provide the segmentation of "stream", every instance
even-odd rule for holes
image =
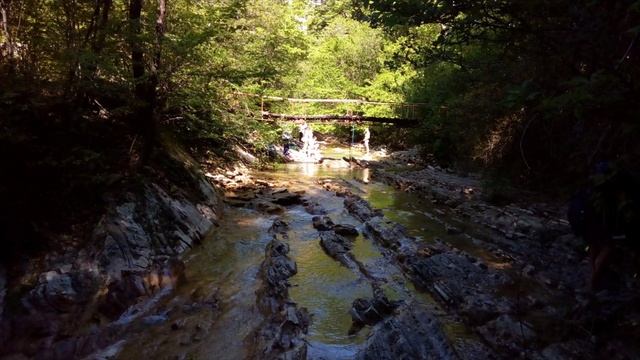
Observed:
[[[265,247],[274,236],[268,230],[277,218],[288,224],[289,255],[297,264],[297,274],[290,278],[290,300],[309,311],[311,319],[306,340],[308,344],[307,357],[313,359],[352,359],[365,344],[372,328],[367,326],[350,336],[352,321],[349,311],[355,299],[372,297],[372,285],[359,271],[346,267],[326,254],[319,242],[318,231],[313,226],[312,216],[302,203],[284,207],[283,213],[271,214],[248,208],[228,206],[219,225],[202,243],[185,254],[183,258],[186,265],[186,281],[158,306],[155,317],[146,317],[138,331],[132,334],[119,355],[120,359],[160,358],[165,359],[240,359],[251,357],[254,352],[252,338],[265,317],[256,307],[256,292],[262,284],[259,274],[260,265],[264,259]],[[344,199],[322,187],[318,180],[337,181],[368,202],[375,209],[381,209],[385,217],[404,226],[408,234],[426,244],[438,237],[486,261],[495,261],[493,255],[462,236],[449,234],[442,223],[434,219],[434,205],[429,201],[370,179],[369,169],[355,168],[334,168],[312,163],[288,163],[267,171],[253,171],[250,175],[255,179],[271,183],[292,193],[301,192],[306,203],[318,204],[334,223],[352,225],[359,230],[351,251],[355,257],[382,285],[386,297],[392,301],[399,300],[416,304],[435,315],[450,343],[463,342],[476,337],[462,322],[448,315],[429,294],[417,290],[399,267],[378,244],[363,235],[364,225],[345,209]],[[323,156],[337,158],[349,155],[364,155],[342,148],[323,149]],[[209,297],[214,304],[210,308],[194,307],[194,299],[206,304]]]

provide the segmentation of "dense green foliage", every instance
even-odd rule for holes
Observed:
[[[541,179],[553,172],[560,183],[587,172],[599,160],[615,160],[636,169],[639,101],[638,86],[639,66],[640,2],[630,0],[602,1],[516,1],[398,1],[330,0],[319,6],[307,1],[264,0],[253,2],[242,0],[206,1],[166,0],[117,2],[106,0],[61,2],[50,0],[2,1],[1,51],[0,72],[0,102],[4,119],[56,117],[77,119],[82,126],[102,118],[128,125],[143,138],[154,137],[156,124],[173,129],[195,146],[219,147],[231,141],[243,141],[261,150],[278,139],[279,130],[254,120],[261,110],[299,114],[355,113],[376,116],[407,116],[406,109],[388,105],[338,104],[305,104],[268,100],[261,104],[260,95],[315,98],[348,98],[382,102],[425,102],[416,115],[422,118],[421,126],[411,139],[443,164],[494,169],[524,181]],[[134,139],[132,135],[122,142],[135,149]],[[142,5],[139,18],[135,16],[135,4]]]
[[[443,162],[477,162],[518,175],[522,180],[545,179],[545,185],[585,173],[595,162],[612,159],[637,170],[638,145],[632,140],[639,135],[638,114],[640,110],[638,85],[639,67],[640,2],[631,0],[611,1],[455,1],[392,1],[360,2],[367,17],[373,24],[382,26],[390,33],[407,39],[399,55],[412,63],[420,74],[410,99],[429,102],[430,114],[424,122],[421,142]]]

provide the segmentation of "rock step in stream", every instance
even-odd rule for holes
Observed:
[[[257,304],[265,319],[256,332],[256,359],[305,359],[307,355],[307,346],[305,338],[311,318],[306,308],[299,308],[290,300],[288,290],[290,286],[288,279],[297,273],[296,263],[289,256],[289,246],[286,242],[287,238],[287,224],[281,220],[276,220],[270,230],[273,234],[273,239],[267,245],[265,253],[265,259],[260,267],[260,276],[264,285],[257,291]]]

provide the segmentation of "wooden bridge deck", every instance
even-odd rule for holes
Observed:
[[[268,121],[274,121],[278,120],[285,121],[293,121],[302,120],[308,122],[344,122],[349,123],[353,122],[357,123],[364,122],[391,124],[401,127],[416,127],[419,123],[419,119],[399,118],[377,117],[354,115],[305,115],[283,114],[266,112],[262,112],[262,119]]]
[[[415,127],[420,124],[421,114],[419,110],[429,104],[425,103],[413,103],[391,102],[369,101],[361,99],[321,99],[299,98],[291,98],[254,94],[239,92],[235,92],[234,95],[259,99],[259,103],[261,116],[261,120],[268,121],[292,121],[301,120],[309,122],[333,122],[356,123],[368,122],[373,123],[390,124],[400,127]],[[350,113],[359,110],[350,109],[348,114],[344,115],[328,114],[318,115],[292,114],[278,113],[269,111],[270,104],[274,102],[282,102],[291,104],[293,106],[292,111],[296,112],[300,111],[299,107],[303,107],[309,104],[321,104],[331,106],[337,104],[346,104],[352,107],[359,109],[363,106],[374,106],[381,107],[387,110],[386,112],[398,114],[398,117],[383,117],[356,115]]]

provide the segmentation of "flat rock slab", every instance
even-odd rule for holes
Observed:
[[[349,268],[357,268],[358,266],[353,256],[350,251],[353,247],[352,241],[332,231],[319,231],[320,245],[327,254],[344,265]]]
[[[339,197],[345,197],[351,194],[351,193],[347,188],[340,184],[330,179],[327,179],[323,180],[319,180],[318,182],[325,190],[333,192]]]
[[[284,207],[265,200],[259,200],[254,202],[253,203],[253,208],[259,211],[264,212],[270,214],[279,214],[283,212],[284,212]]]
[[[314,215],[325,215],[328,213],[327,212],[319,203],[315,202],[311,202],[307,200],[304,200],[303,203],[305,209],[309,214]]]
[[[514,356],[518,355],[523,348],[527,348],[527,345],[536,338],[536,334],[533,330],[530,325],[525,322],[515,319],[509,315],[502,315],[495,319],[478,328],[478,332],[483,339],[494,348],[499,348],[504,350]]]
[[[375,326],[363,349],[358,352],[356,359],[362,360],[411,359],[457,359],[455,352],[442,330],[440,324],[434,316],[418,305],[408,304],[401,307],[394,316],[389,317],[382,322]]]
[[[400,224],[387,220],[382,217],[374,217],[365,223],[365,231],[368,236],[383,246],[396,251],[399,257],[403,258],[407,256],[412,256],[417,252],[417,248],[415,244],[416,240],[406,234],[406,229]]]
[[[513,309],[514,305],[510,299],[497,295],[498,291],[505,286],[511,283],[511,279],[502,272],[495,271],[477,259],[463,252],[450,250],[437,253],[439,248],[433,255],[425,257],[412,257],[407,262],[412,274],[412,279],[421,286],[428,289],[444,302],[458,309],[459,313],[465,317],[470,324],[477,325],[490,320],[503,313],[509,312]]]
[[[535,360],[553,360],[576,359],[587,359],[594,358],[594,354],[596,354],[595,344],[591,342],[583,340],[571,340],[569,341],[550,345],[537,354],[532,354],[531,358]]]
[[[358,230],[354,226],[346,224],[335,224],[337,225],[333,226],[333,230],[336,234],[344,236],[349,236],[354,237],[358,235],[359,234]]]
[[[352,165],[349,162],[342,159],[340,159],[322,158],[319,163],[326,167],[333,168],[348,168]]]

